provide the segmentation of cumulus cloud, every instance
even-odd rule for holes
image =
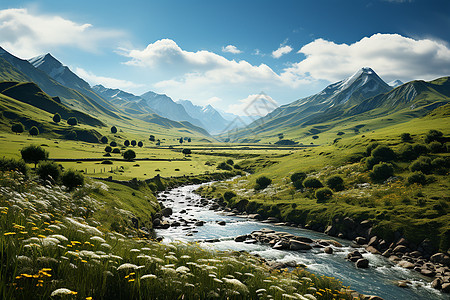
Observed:
[[[365,66],[370,66],[384,79],[388,81],[396,79],[400,79],[405,82],[416,79],[430,80],[450,74],[450,49],[444,43],[428,39],[414,39],[395,34],[374,34],[352,44],[339,44],[322,39],[318,39],[302,47],[298,52],[306,55],[305,59],[292,65],[284,70],[286,76],[301,77],[310,76],[316,79],[324,79],[332,82],[343,79],[353,73],[358,69]]]
[[[238,101],[238,103],[236,104],[229,105],[226,112],[231,113],[242,116],[247,116],[251,117],[252,116],[259,117],[264,116],[269,113],[275,109],[279,106],[277,102],[269,96],[263,93],[258,94],[254,94],[250,95],[246,98]]]
[[[276,51],[275,49],[272,53],[272,57],[277,58],[277,59],[286,54],[290,53],[293,49],[291,46],[287,45],[283,46],[280,46]]]
[[[92,85],[96,85],[100,84],[106,87],[111,88],[116,88],[126,90],[130,88],[138,88],[144,85],[134,83],[130,81],[119,79],[109,77],[99,76],[96,75],[91,72],[87,71],[82,68],[77,67],[74,71],[76,74],[85,80]]]
[[[222,52],[226,52],[234,54],[239,54],[243,52],[236,47],[237,46],[231,45],[227,45],[226,47],[222,47]]]
[[[55,15],[34,14],[23,8],[21,9],[10,9],[0,10],[0,43],[6,49],[21,57],[29,57],[37,55],[59,46],[69,46],[79,48],[86,51],[94,52],[98,50],[100,46],[106,44],[111,40],[116,40],[125,34],[119,31],[94,28],[93,24],[80,24],[75,22]]]

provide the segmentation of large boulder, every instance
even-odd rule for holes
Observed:
[[[444,254],[445,253],[436,253],[430,257],[430,260],[435,263],[440,263],[444,265],[450,265],[450,258],[449,256]]]
[[[364,258],[361,258],[356,261],[355,266],[358,268],[368,268],[369,266],[369,262],[368,260]]]
[[[161,214],[165,217],[169,217],[173,213],[172,208],[167,207],[161,210]]]
[[[294,251],[303,250],[308,250],[312,249],[312,246],[308,244],[294,239],[290,239],[289,242],[289,249]]]
[[[290,246],[288,242],[284,241],[279,241],[275,243],[272,248],[278,250],[285,250],[289,249]]]
[[[413,269],[415,266],[416,265],[408,261],[404,260],[403,260],[399,262],[398,261],[397,265],[404,268],[409,269]]]

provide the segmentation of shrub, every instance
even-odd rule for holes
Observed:
[[[229,159],[225,162],[228,164],[232,166],[234,165],[234,161],[231,159]]]
[[[150,135],[149,140],[153,142],[155,141],[155,136],[154,135]]]
[[[106,146],[104,150],[106,150],[104,151],[108,153],[112,152],[112,150],[111,146]]]
[[[124,159],[129,161],[133,160],[136,156],[136,154],[133,150],[129,149],[130,150],[125,151],[123,154]]]
[[[428,152],[428,147],[426,145],[422,144],[414,144],[413,146],[413,150],[416,154],[416,157],[418,157],[423,154],[427,154]]]
[[[415,184],[425,185],[426,183],[426,177],[423,173],[419,171],[420,172],[415,172],[409,176],[407,178],[407,183],[411,185],[417,183]]]
[[[30,145],[20,150],[22,158],[25,162],[30,163],[34,163],[36,169],[36,166],[39,161],[46,160],[48,157],[48,152],[43,149],[42,147],[33,145]]]
[[[223,198],[227,201],[228,201],[232,199],[232,198],[237,196],[236,195],[234,192],[230,191],[226,191],[225,193],[224,191]]]
[[[303,182],[303,186],[306,188],[310,188],[314,189],[323,187],[323,186],[322,182],[318,179],[313,177],[307,177]]]
[[[261,176],[256,179],[256,184],[255,189],[260,190],[264,189],[271,184],[272,180],[269,178],[265,176]]]
[[[137,144],[136,140],[132,140],[131,143],[131,144],[133,147],[137,145]]]
[[[338,175],[337,175],[329,177],[326,181],[326,185],[330,188],[335,191],[340,191],[344,189],[344,180]]]
[[[124,142],[124,146],[127,147],[130,145],[130,141],[129,140],[125,140]]]
[[[234,167],[234,169],[239,170],[243,169],[242,168],[239,164],[235,164]]]
[[[80,172],[70,169],[69,168],[62,176],[62,183],[71,191],[75,188],[79,186],[83,186],[84,184],[84,177]]]
[[[62,174],[60,165],[56,164],[57,163],[46,161],[42,161],[37,168],[36,172],[40,179],[45,180],[43,181],[47,180],[52,179],[55,183],[59,181],[61,177],[61,173]]]
[[[111,165],[114,163],[110,160],[104,160],[100,163],[103,164]]]
[[[106,136],[102,136],[100,140],[103,144],[109,143],[108,142],[108,138]]]
[[[34,126],[30,128],[29,133],[30,135],[35,136],[39,135],[39,129],[35,126]]]
[[[366,156],[370,156],[373,149],[375,149],[378,145],[379,147],[379,143],[377,142],[371,142],[366,148]]]
[[[77,135],[76,131],[70,131],[66,134],[66,138],[70,140],[75,140],[77,139]]]
[[[450,158],[438,157],[434,159],[433,159],[431,163],[432,169],[434,173],[441,175],[445,175],[448,171],[448,169],[450,165]]]
[[[367,169],[368,170],[372,170],[375,165],[379,163],[380,163],[380,159],[376,157],[370,156],[365,159],[365,165]]]
[[[294,181],[293,184],[294,188],[298,190],[299,189],[303,188],[303,184],[301,180],[296,180],[298,181]]]
[[[55,114],[52,119],[54,121],[52,122],[59,123],[61,120],[61,115],[60,117],[59,113],[55,113]]]
[[[117,147],[117,143],[115,141],[111,141],[113,142],[110,142],[110,146],[113,147]]]
[[[378,146],[372,150],[371,155],[374,157],[379,159],[380,161],[387,162],[391,161],[395,159],[395,152],[389,147],[385,145],[380,145]]]
[[[141,141],[139,141],[137,145],[139,146],[137,147],[143,147],[143,142]]]
[[[182,150],[182,153],[186,156],[191,154],[192,153],[191,149],[186,149],[186,148]]]
[[[432,129],[433,130],[430,130],[426,133],[424,141],[428,144],[434,141],[441,141],[442,137],[443,137],[443,133],[440,131]]]
[[[13,124],[11,128],[12,132],[17,133],[15,134],[22,133],[24,132],[24,128],[23,124],[19,123],[15,124]]]
[[[294,172],[296,173],[292,174],[290,178],[293,183],[297,181],[300,181],[301,184],[306,177],[307,177],[306,173],[302,172]]]
[[[0,158],[0,171],[17,171],[21,173],[25,176],[28,177],[29,172],[29,168],[23,160],[19,160],[4,158]]]
[[[400,136],[400,137],[403,143],[404,142],[408,142],[412,141],[412,138],[410,134],[408,133],[402,133]]]
[[[421,156],[410,165],[409,169],[413,172],[419,171],[423,173],[428,174],[431,172],[432,168],[431,162],[431,158],[423,156]]]
[[[432,141],[434,142],[429,143],[428,147],[431,153],[438,153],[443,152],[444,148],[442,144],[441,143],[437,141]]]
[[[226,163],[225,162],[221,162],[217,167],[217,169],[226,170],[232,170],[232,167]]]
[[[394,170],[391,164],[386,163],[382,163],[376,164],[373,168],[373,169],[369,174],[370,178],[374,181],[380,181],[385,180],[390,177],[394,175]]]
[[[114,148],[112,151],[112,153],[120,153],[120,149],[118,148]]]
[[[416,159],[418,156],[414,150],[413,151],[413,146],[412,146],[409,144],[404,144],[400,149],[398,155],[399,158],[404,161],[410,161]]]
[[[323,202],[331,198],[333,194],[332,190],[330,188],[324,187],[322,188],[317,189],[315,193],[315,197],[316,197],[318,202]]]
[[[113,134],[117,133],[117,127],[116,126],[112,126],[111,129],[111,133]]]
[[[78,123],[78,122],[77,118],[73,117],[71,117],[67,120],[67,124],[73,126],[77,125]]]

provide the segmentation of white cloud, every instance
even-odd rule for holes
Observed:
[[[351,44],[339,44],[322,39],[318,39],[302,47],[298,52],[303,54],[307,57],[302,61],[294,64],[285,70],[285,76],[300,77],[309,76],[316,79],[324,79],[332,82],[343,79],[362,67],[369,66],[375,70],[385,81],[399,79],[405,82],[416,79],[430,80],[450,74],[450,49],[444,43],[428,39],[414,39],[395,34],[382,34],[378,33]]]
[[[277,59],[286,54],[290,53],[293,49],[291,46],[287,45],[283,46],[280,46],[276,51],[275,49],[272,53],[272,57],[277,58]]]
[[[116,88],[126,90],[132,88],[136,88],[144,86],[142,85],[133,83],[133,82],[125,80],[102,76],[98,76],[93,73],[77,67],[74,72],[79,76],[85,80],[91,85],[95,85],[100,84],[108,88]]]
[[[226,52],[234,54],[239,54],[243,52],[236,47],[237,46],[231,45],[227,45],[226,47],[222,47],[222,52]]]
[[[31,57],[43,53],[60,46],[67,46],[79,48],[86,51],[94,52],[111,40],[116,40],[124,35],[121,31],[98,29],[90,24],[80,24],[70,20],[54,15],[35,14],[30,12],[26,9],[6,9],[0,11],[0,44],[7,50],[12,52],[16,55],[23,57]]]
[[[214,96],[206,100],[206,104],[210,104],[210,105],[221,102],[222,101],[223,101],[220,97]]]
[[[231,113],[242,116],[258,116],[256,117],[264,116],[269,113],[275,109],[279,106],[277,102],[269,96],[263,93],[259,94],[254,94],[250,95],[246,98],[238,101],[238,104],[232,104],[228,106],[226,112]]]

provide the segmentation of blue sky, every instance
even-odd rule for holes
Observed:
[[[174,99],[188,99],[199,105],[212,104],[216,107],[238,113],[261,91],[279,104],[285,104],[320,91],[328,84],[349,76],[361,67],[370,66],[386,81],[422,79],[429,80],[450,74],[450,0],[375,0],[257,1],[83,1],[17,1],[0,2],[0,46],[23,59],[49,52],[91,84],[100,83],[108,87],[122,89],[139,95],[149,90],[167,94]]]

